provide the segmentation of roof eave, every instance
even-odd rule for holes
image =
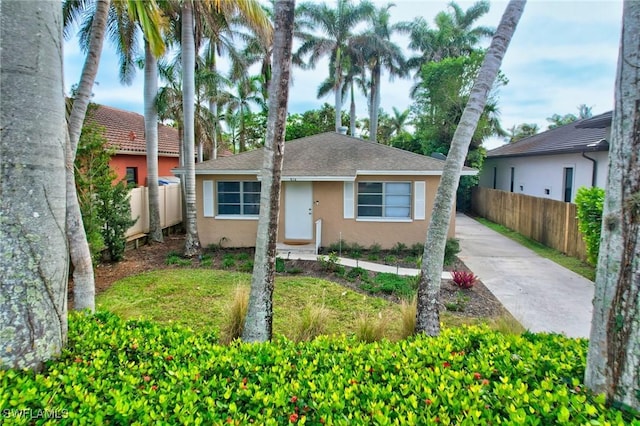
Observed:
[[[508,154],[504,154],[492,155],[488,152],[486,159],[493,158],[526,157],[535,156],[557,155],[562,154],[580,153],[599,152],[607,151],[609,150],[608,146],[589,147],[583,146],[574,148],[558,150],[550,150],[538,152],[531,152]]]

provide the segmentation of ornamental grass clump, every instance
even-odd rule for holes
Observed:
[[[223,327],[222,334],[222,343],[228,344],[241,337],[243,332],[249,299],[249,288],[245,286],[238,286],[236,288],[233,301],[229,307],[227,317],[227,321]]]
[[[452,271],[452,280],[454,285],[459,288],[464,289],[468,289],[474,286],[478,279],[472,272],[464,271]]]
[[[386,323],[381,313],[375,316],[363,313],[357,318],[355,336],[360,342],[370,343],[381,340],[384,336],[386,329]]]

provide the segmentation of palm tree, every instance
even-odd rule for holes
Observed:
[[[87,18],[81,23],[80,38],[81,44],[87,52],[87,57],[68,122],[70,138],[67,153],[68,172],[67,181],[68,212],[67,219],[67,231],[72,262],[74,266],[74,305],[76,309],[94,309],[95,286],[91,259],[75,189],[75,176],[73,172],[73,166],[80,134],[97,72],[105,32],[109,33],[120,55],[121,62],[120,73],[121,81],[130,82],[132,77],[137,25],[143,29],[145,43],[149,45],[149,52],[159,56],[165,48],[160,34],[161,21],[160,14],[155,1],[141,2],[96,0],[94,13],[86,13],[91,4],[78,0],[67,0],[63,5],[63,21],[65,34],[69,37],[72,26],[82,17]],[[157,220],[153,223],[160,227],[157,191],[157,119],[151,123],[156,127],[155,156],[155,196]],[[145,118],[145,128],[149,127]],[[146,137],[148,145],[151,139]],[[155,215],[150,215],[152,222]],[[150,203],[153,199],[150,192]],[[161,227],[159,231],[161,238],[162,234]],[[153,153],[148,146],[147,151]],[[150,214],[154,212],[150,206]]]
[[[409,120],[410,114],[410,109],[406,109],[403,111],[399,111],[396,107],[392,107],[393,115],[389,118],[389,122],[392,128],[392,136],[398,136],[406,131],[405,127],[410,124],[411,124]]]
[[[398,24],[397,29],[402,32],[408,34],[410,39],[409,49],[419,52],[417,56],[412,57],[407,60],[407,67],[415,71],[414,77],[418,76],[422,65],[432,61],[439,61],[447,57],[455,57],[467,54],[476,49],[477,45],[485,38],[493,35],[493,29],[485,26],[474,27],[475,22],[489,11],[489,1],[482,0],[472,5],[465,13],[454,1],[450,3],[451,12],[440,12],[435,18],[435,27],[431,27],[421,16],[413,21]]]
[[[526,0],[510,0],[489,48],[486,53],[484,60],[453,138],[436,195],[427,234],[419,283],[416,322],[416,331],[433,336],[439,335],[440,330],[438,305],[446,239],[461,170],[463,166],[471,140],[496,78],[503,58],[523,11]]]
[[[239,143],[238,152],[243,152],[247,150],[246,141],[246,121],[247,115],[251,113],[251,104],[255,104],[264,109],[266,108],[265,101],[262,96],[262,92],[260,89],[260,84],[262,76],[242,77],[237,83],[235,87],[234,93],[230,93],[226,101],[227,115],[232,115],[236,114],[239,119]]]
[[[73,271],[74,287],[74,305],[76,309],[84,309],[95,310],[95,282],[91,255],[83,223],[76,189],[74,167],[78,143],[98,68],[105,34],[110,6],[110,0],[97,0],[90,24],[84,27],[88,28],[86,39],[88,43],[87,54],[77,91],[68,120],[68,133],[66,155],[66,195],[67,201],[66,230],[71,261],[74,267]],[[83,5],[79,5],[74,2],[66,2],[63,6],[63,22],[67,29],[79,15]]]
[[[266,341],[272,338],[273,295],[275,272],[276,248],[281,182],[281,175],[285,145],[284,141],[287,113],[287,107],[295,10],[295,0],[278,0],[275,7],[275,16],[279,26],[274,38],[273,57],[273,83],[269,85],[269,100],[267,132],[261,178],[260,212],[257,232],[255,262],[248,308],[242,338],[246,341]]]
[[[10,1],[2,3],[0,17],[0,37],[2,41],[0,77],[0,90],[2,94],[0,117],[3,128],[0,140],[0,249],[0,274],[2,281],[0,288],[0,328],[2,335],[0,342],[0,364],[3,369],[32,369],[38,371],[46,361],[59,355],[67,340],[67,292],[69,260],[65,230],[66,198],[65,141],[68,136],[65,124],[65,107],[63,95],[62,10],[59,2]]]
[[[335,127],[338,132],[342,126],[341,116],[342,108],[342,93],[344,81],[343,69],[345,59],[349,57],[349,41],[353,35],[352,32],[357,25],[365,20],[373,11],[373,5],[367,1],[363,1],[355,5],[349,0],[338,0],[336,9],[331,9],[327,4],[306,2],[300,5],[297,11],[299,21],[298,25],[300,30],[297,35],[301,39],[302,43],[295,55],[297,62],[308,56],[307,68],[314,68],[318,61],[325,56],[330,58],[330,71],[333,71],[333,75],[335,102]],[[316,30],[322,31],[321,35],[314,34]]]
[[[377,138],[378,118],[381,100],[380,95],[381,77],[383,69],[387,71],[392,79],[395,76],[404,76],[407,69],[401,47],[391,41],[392,34],[398,29],[398,25],[390,25],[390,15],[389,11],[393,4],[389,4],[376,9],[369,17],[369,27],[365,33],[353,38],[351,42],[353,51],[360,52],[362,63],[371,71],[371,77],[369,95],[369,104],[370,140],[375,142]]]
[[[271,34],[272,28],[267,16],[256,0],[231,1],[217,0],[183,0],[181,7],[181,42],[183,109],[183,144],[185,176],[185,202],[186,210],[185,223],[186,233],[184,255],[190,257],[200,253],[200,244],[197,232],[196,220],[195,167],[195,158],[194,154],[195,138],[194,120],[195,114],[195,61],[197,49],[200,45],[203,34],[202,30],[208,19],[212,19],[218,12],[228,18],[236,14],[242,16],[250,27],[267,37]]]

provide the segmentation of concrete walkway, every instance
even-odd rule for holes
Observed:
[[[338,257],[338,262],[339,264],[350,267],[360,267],[367,270],[377,272],[383,272],[392,273],[403,276],[413,276],[418,275],[419,271],[418,269],[393,266],[375,263],[373,262],[358,260],[359,261],[349,258]],[[283,259],[302,260],[307,260],[318,261],[318,255],[312,254],[280,251],[276,254]],[[451,273],[444,271],[442,274],[442,279],[451,279]]]
[[[510,313],[526,328],[533,332],[549,332],[562,333],[570,337],[589,337],[592,312],[592,301],[594,293],[594,284],[581,276],[547,259],[540,257],[532,251],[492,230],[465,215],[458,214],[456,218],[456,236],[460,241],[461,250],[458,256],[480,279],[501,302]]]

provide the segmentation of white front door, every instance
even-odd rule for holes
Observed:
[[[290,240],[313,240],[313,209],[312,182],[284,182],[285,196],[285,239]]]

